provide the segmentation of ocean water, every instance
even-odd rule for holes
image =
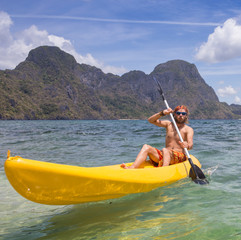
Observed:
[[[133,194],[121,198],[97,202],[66,206],[52,206],[37,204],[23,198],[12,188],[7,179],[3,167],[7,154],[7,150],[11,149],[11,155],[18,155],[29,159],[89,167],[116,164],[133,161],[144,143],[160,148],[164,146],[165,131],[145,121],[133,120],[125,120],[121,121],[0,121],[0,239],[25,239],[112,239],[198,239],[203,240],[224,239],[241,239],[241,120],[191,120],[190,125],[195,130],[194,141],[194,148],[190,153],[198,158],[202,165],[202,169],[210,181],[209,185],[203,186],[195,184],[189,179],[184,179],[166,187],[159,188],[147,193]]]

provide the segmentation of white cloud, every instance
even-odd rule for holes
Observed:
[[[11,19],[8,14],[4,12],[0,12],[0,55],[2,56],[0,59],[0,69],[5,69],[7,68],[12,69],[16,67],[16,65],[25,60],[30,50],[43,45],[54,46],[58,47],[64,51],[69,53],[73,55],[78,63],[83,63],[87,64],[101,68],[105,73],[110,72],[116,74],[124,74],[127,70],[122,67],[117,67],[105,65],[104,63],[96,59],[89,53],[84,56],[76,52],[70,40],[65,39],[61,37],[49,34],[47,31],[38,29],[37,26],[33,25],[27,29],[26,29],[21,32],[14,38],[10,31],[10,28],[13,23]]]
[[[8,44],[12,42],[12,38],[9,30],[12,23],[11,19],[7,13],[1,12],[0,13],[0,43],[1,47],[6,47]]]
[[[223,25],[224,26],[219,26],[215,29],[213,33],[209,35],[207,42],[203,43],[198,50],[196,57],[199,60],[206,62],[213,63],[220,62],[239,57],[241,56],[241,25],[239,25],[235,19],[231,18],[226,21]]]
[[[235,103],[240,104],[241,104],[241,100],[237,95],[235,98]]]
[[[228,87],[221,88],[217,90],[218,94],[220,97],[224,97],[228,95],[232,95],[237,94],[237,91],[231,86],[226,86]]]

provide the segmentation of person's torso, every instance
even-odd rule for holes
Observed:
[[[176,130],[173,124],[171,123],[167,126],[166,131],[166,148],[168,148],[168,149],[180,152],[184,152],[180,145],[179,144],[180,139]],[[184,125],[183,126],[179,128],[180,133],[184,141],[187,141],[187,127],[188,126]]]

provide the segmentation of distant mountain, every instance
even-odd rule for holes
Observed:
[[[190,118],[195,119],[226,119],[241,118],[241,114],[240,105],[230,105],[219,102],[218,98],[212,88],[206,84],[198,72],[197,68],[193,64],[180,60],[175,60],[160,64],[148,75],[141,71],[131,71],[121,76],[110,74],[105,74],[98,68],[83,64],[78,64],[73,56],[62,51],[56,47],[42,46],[31,51],[25,61],[21,63],[13,70],[0,71],[0,119],[121,119],[125,118],[136,119],[146,119],[151,115],[165,108],[157,90],[156,84],[153,79],[154,75],[161,83],[169,104],[173,108],[178,105],[184,104],[188,106],[191,113]]]
[[[241,105],[235,104],[231,104],[230,106],[233,113],[240,116],[239,117],[241,116]]]

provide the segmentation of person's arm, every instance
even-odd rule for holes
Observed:
[[[172,112],[174,111],[170,108],[168,109],[166,109],[160,112],[155,114],[148,118],[149,123],[153,124],[160,127],[165,127],[168,125],[166,124],[170,122],[168,121],[164,121],[158,120],[162,117],[171,113]]]
[[[187,150],[191,150],[193,147],[193,140],[194,132],[192,128],[190,127],[189,126],[187,133],[187,141],[182,141],[184,142],[179,141],[180,146],[183,148],[187,148]]]
[[[190,150],[193,148],[193,140],[194,132],[192,128],[190,128],[187,134],[187,141],[188,145],[187,149]]]

